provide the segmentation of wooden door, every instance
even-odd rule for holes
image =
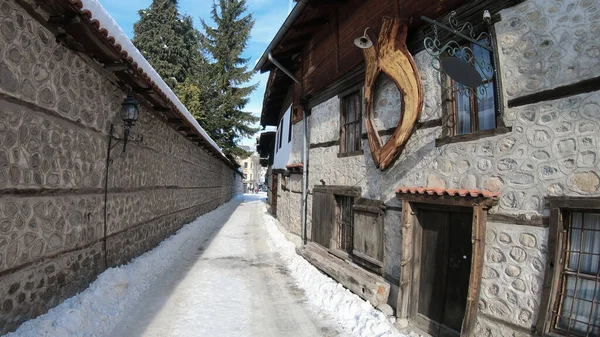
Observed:
[[[330,191],[321,191],[316,186],[313,190],[312,211],[312,216],[311,237],[312,241],[317,243],[326,248],[330,249],[334,222],[335,224],[336,208],[335,196]]]
[[[419,213],[419,225],[418,238],[420,262],[417,290],[414,297],[417,301],[414,319],[418,326],[433,336],[459,336],[465,313],[470,274],[472,247],[471,239],[472,213],[468,212],[452,212],[437,210],[421,209]]]
[[[277,214],[277,204],[278,184],[278,174],[274,174],[273,173],[272,178],[271,203],[271,210],[272,214],[276,216]]]

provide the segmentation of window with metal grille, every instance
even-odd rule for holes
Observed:
[[[362,150],[361,149],[361,133],[362,97],[360,92],[355,92],[342,98],[341,105],[340,154],[344,154]]]
[[[448,77],[448,80],[453,89],[448,98],[446,109],[450,115],[451,124],[450,127],[450,135],[459,135],[496,128],[496,120],[497,108],[495,103],[496,99],[495,95],[497,83],[494,74],[493,62],[491,53],[487,50],[473,43],[469,43],[465,45],[472,49],[475,57],[482,65],[485,65],[483,69],[477,68],[480,74],[484,78],[491,78],[473,90],[479,94],[477,95],[466,90],[459,90],[460,87],[454,87],[454,81]],[[478,41],[480,41],[487,45],[487,37]]]
[[[336,231],[337,236],[336,239],[336,248],[348,253],[352,253],[353,245],[352,246],[353,238],[353,221],[352,206],[355,198],[348,196],[340,196],[336,195],[335,197],[337,206],[336,215],[337,213],[336,226],[337,226]]]
[[[600,213],[574,211],[564,213],[564,236],[559,283],[557,289],[557,294],[552,313],[552,325],[556,333],[564,334],[568,336],[600,336],[600,330]]]

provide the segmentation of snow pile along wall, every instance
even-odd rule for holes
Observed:
[[[52,31],[38,21],[46,20],[45,6],[34,6],[32,1],[0,0],[0,50],[4,51],[0,56],[0,202],[0,335],[16,329],[21,322],[40,315],[85,288],[106,268],[119,265],[151,249],[186,223],[226,202],[241,189],[239,177],[215,150],[213,156],[169,125],[148,103],[140,107],[139,119],[133,130],[137,140],[128,143],[126,153],[122,153],[122,143],[115,144],[108,161],[109,131],[112,123],[117,134],[122,134],[123,123],[119,115],[121,104],[127,93],[114,83],[100,64],[58,42]],[[91,23],[82,18],[78,24],[82,25]],[[29,14],[37,10],[41,14],[34,17]],[[148,67],[144,65],[144,71],[152,73]]]
[[[36,336],[43,337],[104,336],[109,334],[126,314],[139,303],[140,295],[152,285],[156,279],[178,260],[190,254],[190,249],[195,252],[198,244],[195,238],[205,237],[221,223],[219,219],[232,212],[239,204],[240,199],[230,201],[230,202],[186,225],[151,251],[146,253],[124,266],[109,269],[104,272],[83,292],[68,299],[58,306],[36,319],[28,321],[21,325],[15,333],[8,334],[4,337],[15,337]]]
[[[273,249],[278,251],[288,267],[298,286],[304,290],[315,311],[323,311],[337,318],[342,326],[349,330],[354,336],[377,337],[404,337],[393,326],[383,313],[372,307],[368,302],[363,300],[333,280],[322,273],[296,253],[294,244],[288,241],[283,234],[277,227],[275,219],[268,214],[265,209],[264,220],[270,239],[269,243]]]

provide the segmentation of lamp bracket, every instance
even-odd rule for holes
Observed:
[[[114,124],[111,124],[109,132],[109,136],[111,141],[109,143],[110,148],[109,149],[110,153],[120,142],[124,142],[123,152],[125,152],[126,144],[124,143],[133,142],[143,142],[143,134],[136,135],[131,133],[131,128],[127,137],[120,137],[116,136],[114,129]],[[116,140],[117,141],[112,144],[112,140]]]
[[[424,46],[427,53],[432,57],[431,64],[434,69],[440,73],[439,82],[444,92],[457,92],[469,96],[473,95],[480,100],[486,99],[489,90],[494,90],[492,80],[496,73],[494,49],[494,42],[491,36],[486,31],[478,32],[469,21],[461,25],[457,18],[457,14],[454,10],[449,16],[447,25],[424,16],[420,18],[431,24],[433,29],[433,37],[429,36],[424,39]],[[442,40],[438,32],[438,28],[451,33],[451,38]],[[464,40],[473,44],[465,45]],[[484,53],[489,53],[489,57],[485,57]]]

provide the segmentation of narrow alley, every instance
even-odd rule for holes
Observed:
[[[147,291],[140,303],[124,319],[113,332],[112,336],[318,336],[338,336],[342,329],[329,319],[315,316],[309,306],[302,290],[298,289],[283,263],[267,244],[268,237],[262,219],[265,210],[260,199],[260,195],[247,195],[231,214],[225,213],[213,223],[211,228],[204,237],[189,238],[197,242],[181,252],[182,258],[163,274]]]

